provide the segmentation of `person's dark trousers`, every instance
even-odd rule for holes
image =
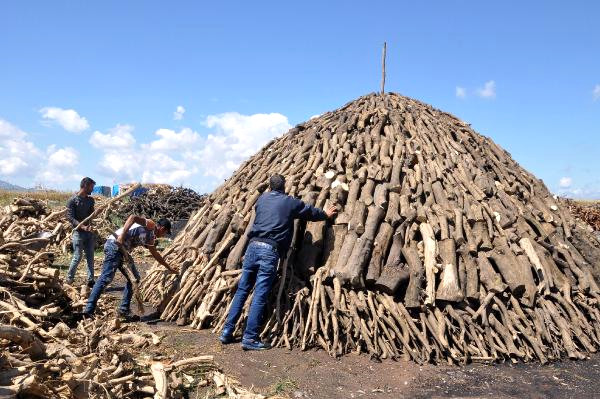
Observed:
[[[279,256],[275,248],[266,243],[251,241],[245,253],[242,268],[242,274],[223,330],[233,331],[242,312],[246,299],[254,286],[254,293],[243,338],[245,340],[258,340],[259,336],[259,329],[262,324],[264,310],[274,281],[277,275],[277,268]]]
[[[69,268],[67,274],[67,281],[71,283],[74,279],[76,271],[82,257],[82,252],[85,252],[87,265],[87,276],[88,282],[94,281],[94,261],[95,239],[93,232],[83,231],[74,231],[72,237],[74,254]]]
[[[91,292],[84,312],[90,314],[94,312],[99,298],[105,289],[112,281],[117,270],[121,271],[127,280],[123,294],[123,297],[119,309],[121,313],[129,313],[131,300],[133,293],[133,286],[123,268],[123,256],[114,240],[107,240],[104,249],[105,257],[101,274],[94,286]],[[139,282],[140,276],[134,265],[132,270],[135,277]]]

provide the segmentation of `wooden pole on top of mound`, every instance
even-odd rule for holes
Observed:
[[[381,91],[381,92],[382,97],[385,93],[385,81],[386,75],[385,71],[386,51],[386,43],[385,41],[383,45],[382,60],[382,72]]]

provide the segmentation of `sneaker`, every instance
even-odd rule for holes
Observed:
[[[261,341],[256,340],[252,339],[243,339],[242,342],[242,349],[245,350],[266,350],[271,348],[270,344],[261,342]]]
[[[118,310],[118,315],[121,320],[125,322],[139,322],[141,319],[139,315],[133,314],[130,312],[125,312]]]
[[[219,341],[223,344],[229,344],[233,342],[234,340],[232,332],[228,329],[223,329],[223,330],[220,336],[219,337]]]
[[[87,285],[87,287],[92,288],[94,287],[95,281],[93,280],[88,280]]]
[[[151,313],[140,317],[140,321],[144,322],[148,324],[155,324],[160,321],[160,317],[161,313],[160,311],[156,311]]]

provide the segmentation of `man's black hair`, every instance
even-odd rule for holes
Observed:
[[[171,223],[168,219],[164,218],[162,218],[157,221],[157,225],[160,226],[164,227],[166,230],[168,235],[171,235]]]
[[[272,175],[269,181],[270,189],[273,191],[285,192],[285,179],[282,175],[278,174],[273,174],[275,175]]]
[[[95,185],[96,183],[94,180],[89,177],[85,177],[81,180],[80,184],[80,188],[84,188],[86,185],[91,184]]]

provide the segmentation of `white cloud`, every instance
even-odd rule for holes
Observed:
[[[180,106],[177,106],[176,110],[173,114],[173,119],[175,120],[179,120],[183,119],[183,116],[186,110],[185,109],[183,106],[179,105]]]
[[[0,175],[4,178],[14,178],[27,175],[32,175],[37,168],[43,155],[41,151],[30,141],[28,140],[27,133],[21,130],[7,121],[0,119]]]
[[[564,188],[568,188],[571,186],[572,182],[572,178],[570,177],[562,177],[559,182],[559,187]]]
[[[58,148],[53,144],[46,149],[46,161],[39,170],[36,176],[36,181],[47,187],[54,187],[70,181],[72,182],[80,179],[80,174],[76,171],[79,164],[79,154],[74,148],[70,147]]]
[[[600,186],[599,182],[594,182],[592,183],[584,184],[583,186],[577,187],[562,188],[558,190],[557,195],[569,198],[582,199],[600,199]]]
[[[592,94],[593,92],[593,97],[594,101],[599,100],[600,98],[600,84],[596,84],[594,88]]]
[[[89,141],[94,147],[102,149],[120,149],[132,147],[136,141],[132,133],[134,129],[132,125],[124,125],[118,124],[113,128],[109,129],[106,134],[102,133],[99,131],[95,131],[90,138]]]
[[[233,112],[216,115],[211,115],[206,118],[205,125],[211,129],[215,129],[214,133],[209,134],[205,141],[204,146],[199,153],[186,153],[187,158],[198,160],[204,175],[222,179],[229,177],[242,162],[256,152],[270,140],[281,135],[291,128],[286,116],[278,113],[245,115]]]
[[[61,148],[57,149],[55,145],[51,145],[47,150],[48,158],[48,166],[55,167],[71,167],[76,166],[79,162],[79,157],[78,153],[74,148],[70,147]]]
[[[149,165],[156,165],[156,167],[147,168],[144,172],[142,178],[142,182],[168,182],[172,184],[180,184],[187,180],[192,174],[196,173],[198,169],[192,165],[187,165],[186,162],[179,160],[179,161],[172,158],[168,155],[163,153],[155,153],[150,155],[148,161]]]
[[[477,94],[482,98],[491,99],[496,97],[496,85],[494,80],[489,80],[491,81],[487,81],[484,85],[483,88],[478,88],[477,90]]]
[[[80,133],[90,127],[87,119],[81,116],[73,109],[64,109],[56,107],[45,107],[39,111],[44,119],[56,122],[69,132]]]
[[[134,127],[130,125],[123,125],[119,124],[105,133],[96,132],[90,137],[90,142],[93,146],[102,150],[103,154],[98,166],[99,173],[117,182],[141,181],[143,183],[162,183],[175,184],[192,183],[186,180],[198,170],[194,164],[187,164],[182,158],[182,152],[192,150],[201,140],[197,133],[188,128],[182,129],[179,133],[168,129],[159,129],[154,133],[160,138],[149,143],[137,144],[136,139],[133,135]]]
[[[150,150],[159,151],[182,150],[188,150],[197,143],[199,142],[200,136],[195,132],[188,128],[184,128],[178,133],[169,129],[159,129],[154,134],[160,137],[160,139],[153,141],[148,145],[146,145]]]
[[[465,98],[467,93],[466,92],[466,88],[458,86],[456,86],[455,93],[456,97],[459,98]]]
[[[0,119],[0,178],[12,181],[27,181],[29,186],[34,180],[46,187],[55,187],[80,178],[74,173],[79,163],[79,157],[77,151],[71,147],[58,148],[54,145],[50,145],[44,152],[28,140],[28,134],[5,120]]]
[[[108,149],[104,154],[98,165],[98,169],[101,174],[112,179],[115,182],[120,182],[139,181],[143,171],[143,167],[142,163],[144,159],[140,153],[125,147],[124,149]]]

